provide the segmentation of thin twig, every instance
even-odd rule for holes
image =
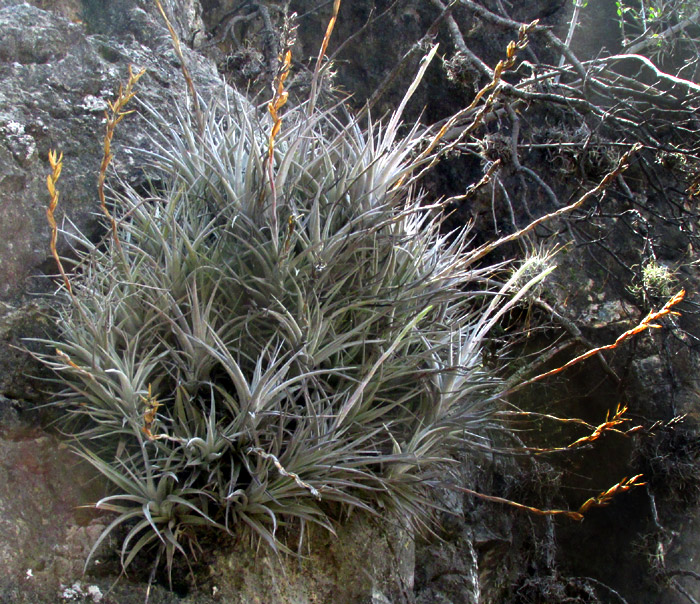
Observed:
[[[494,73],[484,62],[469,49],[466,43],[457,23],[452,14],[447,14],[446,17],[447,26],[454,44],[462,55],[485,77],[493,79]],[[431,0],[432,3],[443,12],[447,11],[447,7],[439,0]]]
[[[681,576],[690,577],[700,581],[700,573],[693,571],[681,569],[671,569],[665,571],[664,574],[668,576]]]
[[[364,24],[357,30],[345,38],[341,44],[337,47],[333,53],[328,56],[328,61],[330,62],[334,61],[339,54],[350,44],[359,37],[372,25],[376,23],[391,12],[402,0],[394,0],[387,8],[377,15],[374,15],[374,6],[371,10]],[[329,0],[328,4],[334,0]]]
[[[628,163],[632,154],[640,149],[641,145],[637,143],[632,146],[621,158],[616,167],[603,178],[597,186],[583,194],[577,201],[563,208],[534,220],[528,225],[522,229],[512,234],[503,237],[495,241],[483,245],[477,248],[470,253],[468,259],[471,262],[476,261],[504,244],[521,239],[525,235],[531,232],[539,225],[566,214],[580,207],[589,199],[605,190],[612,181],[628,167]]]
[[[461,4],[477,14],[485,20],[498,26],[516,30],[522,27],[526,24],[496,14],[470,0],[458,0]],[[556,36],[551,31],[547,26],[538,25],[533,29],[533,33],[540,33],[544,35],[548,42],[565,55],[567,59],[571,62],[577,72],[582,78],[586,78],[586,71],[567,46]]]
[[[567,49],[570,48],[574,33],[577,26],[581,8],[583,7],[582,0],[574,0],[574,8],[564,44]],[[558,65],[561,69],[565,62],[566,57],[563,53],[559,61]],[[558,75],[555,80],[555,84],[559,82]]]
[[[667,73],[662,71],[648,58],[642,55],[630,53],[625,53],[599,59],[596,60],[596,63],[612,63],[625,60],[634,60],[642,63],[652,71],[660,79],[688,88],[696,93],[700,93],[700,85],[693,82]]]
[[[586,338],[576,324],[565,316],[564,312],[556,309],[543,299],[538,298],[532,301],[534,305],[539,307],[555,319],[580,343],[589,348],[595,348],[595,346],[590,340]],[[601,352],[597,356],[605,372],[619,384],[620,378],[607,361]]]
[[[179,38],[171,24],[164,10],[160,0],[156,0],[157,6],[162,16],[169,31],[173,44],[174,49],[180,61],[181,69],[192,99],[194,113],[198,129],[200,135],[203,134],[205,125],[204,117],[199,104],[199,99],[193,81],[183,54]]]
[[[691,595],[675,578],[671,582],[672,586],[681,594],[686,597],[687,600],[692,604],[700,604],[700,602]]]
[[[623,48],[625,53],[638,53],[651,47],[656,46],[677,33],[682,31],[691,25],[697,25],[700,21],[700,9],[693,14],[680,22],[669,27],[660,33],[650,37],[646,32]]]
[[[520,129],[520,121],[515,111],[509,103],[505,103],[505,108],[512,123],[511,144],[511,159],[514,167],[517,171],[525,174],[531,178],[545,193],[555,207],[562,207],[561,203],[552,189],[548,184],[544,182],[538,174],[528,167],[521,165],[518,154],[518,141]]]

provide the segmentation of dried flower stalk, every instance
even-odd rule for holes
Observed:
[[[536,515],[545,516],[554,516],[561,515],[579,521],[583,519],[583,515],[579,512],[556,509],[544,510],[518,503],[508,499],[495,496],[486,495],[464,487],[453,486],[456,490],[469,494],[486,501],[505,504],[510,506],[527,511]]]
[[[622,433],[616,427],[631,419],[623,417],[624,413],[628,410],[628,406],[621,407],[619,403],[616,410],[611,419],[609,410],[607,413],[605,422],[596,427],[592,433],[586,436],[582,437],[571,443],[566,447],[569,449],[593,442],[599,439],[604,433],[612,431],[613,432]]]
[[[327,50],[328,44],[338,17],[339,10],[341,4],[341,0],[335,0],[334,2],[332,15],[330,19],[320,48],[315,67],[312,80],[311,89],[307,111],[307,115],[311,116],[314,111],[317,98],[317,93],[320,75],[322,70],[322,62]]]
[[[601,507],[609,505],[614,497],[618,494],[629,491],[632,487],[643,486],[647,483],[637,482],[642,477],[641,473],[629,479],[624,478],[619,482],[597,496],[590,498],[579,508],[578,512],[582,517],[591,507]]]
[[[268,104],[268,109],[273,121],[273,125],[270,133],[268,145],[267,170],[271,190],[272,200],[272,228],[273,240],[276,241],[278,224],[277,217],[277,199],[273,168],[274,154],[274,142],[281,128],[282,123],[282,119],[279,111],[287,101],[288,97],[288,93],[283,86],[290,72],[292,52],[288,47],[280,58],[281,64],[279,68],[273,84],[274,92],[273,98]]]
[[[500,415],[505,416],[525,417],[529,416],[543,418],[563,423],[575,424],[583,426],[591,430],[590,434],[580,438],[564,447],[540,448],[528,447],[527,451],[539,454],[560,452],[570,450],[591,443],[595,441],[608,432],[613,432],[624,435],[628,435],[638,432],[644,428],[640,424],[626,430],[617,429],[620,425],[631,420],[623,415],[628,411],[628,406],[624,406],[618,405],[611,418],[610,411],[607,412],[605,421],[597,426],[595,426],[579,418],[562,418],[554,415],[531,412],[515,411],[517,412],[505,412]]]
[[[633,487],[642,486],[647,483],[637,482],[643,476],[640,474],[629,479],[625,477],[620,481],[605,491],[594,497],[590,498],[584,502],[577,511],[554,509],[541,509],[515,502],[505,498],[487,495],[478,492],[467,488],[449,484],[450,488],[469,494],[486,501],[505,504],[541,516],[564,516],[576,521],[582,521],[586,512],[595,507],[603,507],[609,505],[615,496],[628,491]]]
[[[528,35],[538,24],[540,20],[535,20],[529,24],[521,26],[518,35],[518,40],[509,42],[506,51],[506,59],[499,61],[494,70],[492,80],[478,91],[469,106],[452,116],[440,129],[427,148],[423,153],[421,157],[427,157],[443,137],[456,123],[460,119],[475,109],[486,93],[493,91],[482,108],[469,125],[462,131],[457,139],[450,144],[449,148],[453,148],[470,133],[476,129],[491,108],[500,91],[499,86],[503,73],[514,66],[518,52],[526,47],[528,43]]]

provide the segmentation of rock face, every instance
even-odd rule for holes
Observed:
[[[90,515],[79,513],[76,508],[100,495],[97,483],[88,481],[93,476],[78,464],[78,459],[53,437],[19,424],[13,426],[5,416],[0,444],[2,455],[0,466],[0,564],[4,570],[0,583],[0,602],[54,602],[61,583],[68,579],[80,578],[86,555],[102,530],[99,521],[90,525]],[[6,405],[7,401],[0,399],[0,403]]]
[[[183,96],[185,86],[168,32],[155,15],[133,2],[110,2],[111,9],[91,23],[73,23],[56,12],[43,10],[25,3],[11,4],[5,1],[0,11],[0,67],[3,83],[0,99],[0,236],[5,247],[0,266],[0,301],[16,302],[27,289],[29,276],[48,259],[45,180],[48,149],[58,149],[64,153],[64,170],[59,187],[63,192],[59,208],[66,221],[64,226],[70,233],[72,221],[83,233],[94,231],[95,183],[100,160],[103,131],[103,114],[120,83],[126,81],[128,64],[148,71],[139,84],[139,98],[159,108]],[[188,52],[188,62],[199,91],[205,98],[221,85],[214,66],[199,56]],[[143,124],[136,120],[124,120],[117,135],[119,143],[135,147],[144,145]],[[140,167],[136,159],[116,147],[116,168],[130,180],[141,178]],[[195,20],[194,16],[179,27],[182,35],[190,35]],[[87,2],[84,15],[89,18],[96,10]],[[75,11],[62,3],[62,12],[70,15]],[[118,11],[119,18],[109,20],[112,11]],[[87,35],[91,27],[101,33]],[[49,261],[45,269],[54,270]]]

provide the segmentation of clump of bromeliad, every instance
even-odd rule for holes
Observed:
[[[428,520],[431,486],[440,483],[456,452],[488,448],[498,406],[498,385],[482,364],[481,348],[492,327],[545,275],[531,272],[527,262],[510,272],[482,261],[495,244],[470,248],[468,227],[446,235],[440,231],[447,202],[429,204],[416,183],[437,159],[440,136],[416,124],[400,134],[402,112],[435,52],[433,47],[396,112],[383,124],[318,107],[316,85],[306,103],[282,115],[290,56],[284,53],[269,110],[273,124],[254,117],[237,97],[194,115],[181,115],[174,128],[151,107],[145,110],[155,124],[150,171],[159,186],[147,195],[126,186],[114,195],[113,214],[107,209],[103,188],[111,138],[141,74],[133,74],[111,109],[100,181],[100,199],[111,233],[99,246],[82,240],[70,281],[55,250],[55,211],[62,158],[52,155],[51,195],[52,249],[61,269],[65,302],[59,309],[60,334],[49,343],[56,353],[45,358],[65,386],[58,400],[68,410],[80,452],[114,485],[114,492],[96,505],[117,515],[93,549],[119,525],[127,528],[120,552],[125,568],[141,550],[159,546],[170,567],[175,552],[185,553],[207,527],[228,533],[243,530],[286,552],[283,525],[313,523],[333,531],[332,522],[345,509],[393,510],[416,525]],[[474,102],[474,124],[497,95],[501,70]],[[518,44],[509,47],[509,64],[527,36],[524,31]],[[322,49],[314,76],[314,85],[322,73]]]

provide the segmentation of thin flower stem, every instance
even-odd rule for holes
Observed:
[[[125,116],[133,112],[124,110],[129,101],[135,96],[134,88],[138,81],[146,72],[145,68],[135,74],[131,65],[129,65],[129,77],[125,86],[120,85],[119,92],[114,102],[108,101],[110,111],[105,111],[106,127],[103,146],[103,156],[99,171],[97,188],[100,205],[102,211],[109,221],[112,229],[112,237],[117,247],[121,252],[121,245],[118,235],[117,222],[107,208],[105,192],[105,183],[107,170],[113,158],[111,146],[116,127]]]
[[[653,322],[667,315],[679,315],[677,311],[672,311],[672,308],[683,300],[686,294],[685,290],[681,290],[669,300],[659,312],[652,311],[635,327],[621,334],[613,343],[595,348],[591,349],[569,361],[563,365],[557,368],[538,375],[515,386],[504,392],[501,396],[506,396],[518,391],[527,386],[546,378],[557,374],[603,351],[615,349],[624,341],[633,336],[652,328],[660,328],[661,326]]]
[[[165,12],[160,0],[156,0],[157,6],[163,18],[168,29],[173,43],[173,47],[180,61],[181,69],[191,97],[196,122],[198,127],[199,135],[203,134],[205,121],[204,116],[199,104],[199,99],[189,70],[183,54],[180,41]]]

